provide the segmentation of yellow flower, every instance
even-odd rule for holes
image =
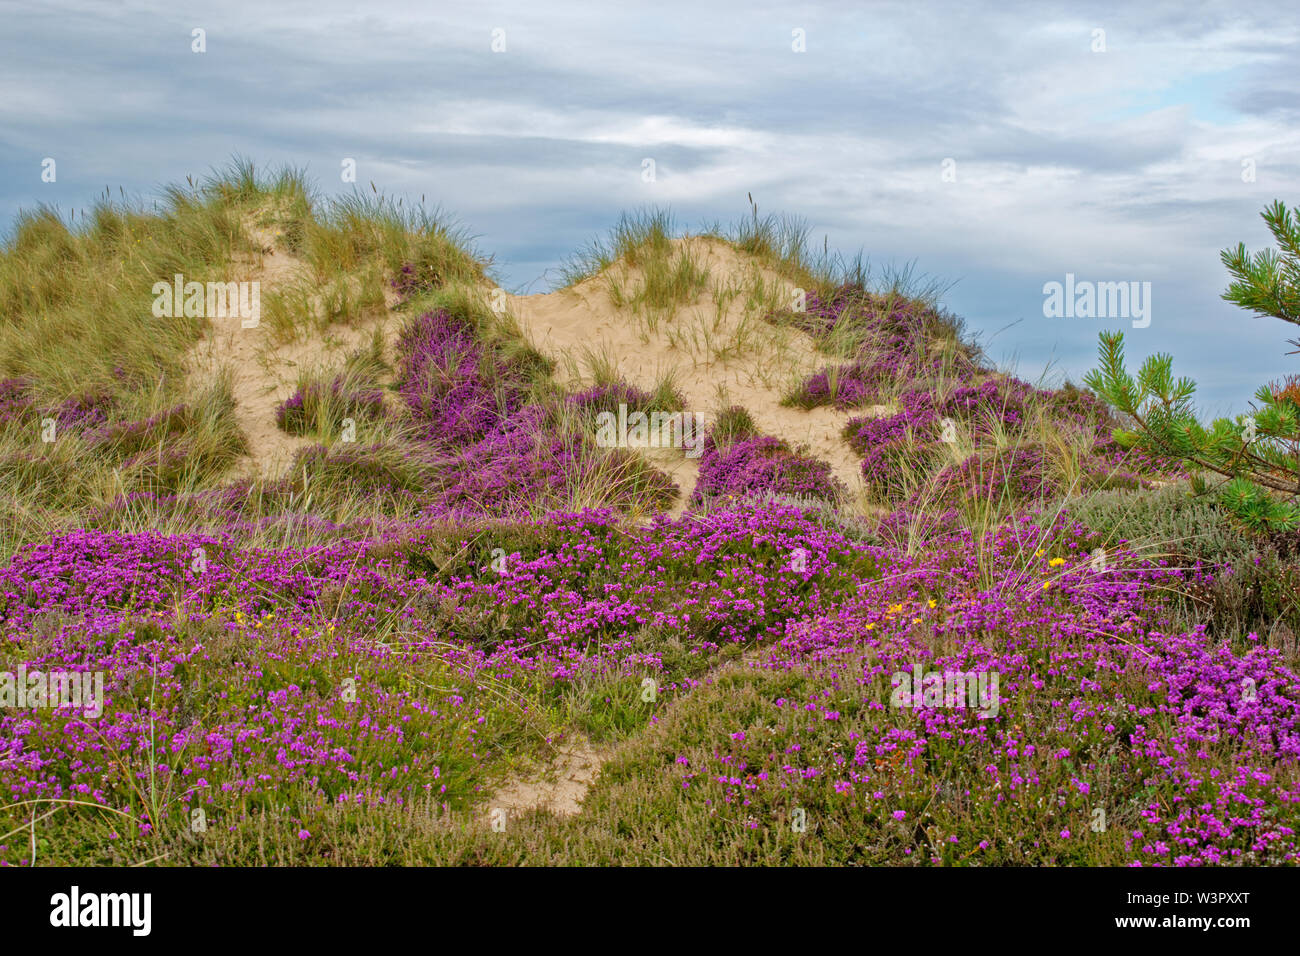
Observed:
[[[890,614],[900,613],[903,609],[903,605],[901,603],[899,604],[890,605],[889,610]]]
[[[1064,558],[1057,557],[1050,560],[1048,565],[1052,567],[1057,567],[1062,565],[1066,562]]]
[[[914,618],[912,622],[914,624],[920,624],[922,620],[918,617],[919,618]]]
[[[929,599],[928,604],[929,608],[933,609],[937,607],[937,602],[933,599]]]
[[[1034,555],[1039,557],[1043,556],[1045,552],[1042,550],[1037,550]]]
[[[1045,590],[1049,589],[1051,585],[1051,581],[1046,581],[1043,585],[1043,590]]]
[[[875,629],[875,622],[870,622],[865,625],[865,629],[870,630]]]

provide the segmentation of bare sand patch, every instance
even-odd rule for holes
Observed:
[[[537,776],[513,781],[497,792],[487,803],[488,813],[497,808],[516,813],[534,809],[543,809],[564,815],[574,815],[580,811],[582,800],[598,775],[605,756],[584,739],[576,738],[560,747],[554,763]]]

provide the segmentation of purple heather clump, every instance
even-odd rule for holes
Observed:
[[[580,450],[575,443],[567,443],[547,433],[545,412],[540,406],[528,405],[495,427],[479,441],[450,455],[440,470],[445,482],[430,508],[430,513],[468,516],[480,514],[518,514],[529,510],[529,503],[548,491],[562,486],[567,476],[581,473]]]
[[[78,432],[99,427],[106,423],[113,404],[111,396],[105,392],[92,389],[70,396],[51,408],[41,409],[40,417],[51,417],[56,421],[60,431],[73,431]],[[0,379],[0,424],[19,421],[32,415],[38,409],[28,380],[19,378]]]
[[[398,342],[399,364],[398,389],[416,420],[424,426],[424,440],[445,446],[463,446],[477,440],[519,410],[524,402],[524,382],[522,376],[491,356],[477,341],[470,325],[442,309],[419,316],[406,326]]]
[[[1033,387],[1014,379],[991,378],[977,385],[962,385],[953,390],[941,403],[940,414],[969,422],[979,431],[990,429],[994,421],[1004,426],[1013,426],[1023,424],[1025,411],[1025,403],[1034,393]]]
[[[55,409],[55,417],[61,429],[69,431],[82,431],[103,426],[108,420],[108,414],[112,406],[111,397],[103,393],[88,393],[67,398]]]
[[[846,284],[832,290],[824,297],[816,291],[811,291],[806,294],[803,312],[790,312],[787,316],[790,323],[817,338],[821,338],[834,330],[841,316],[855,304],[864,300],[866,294],[860,287]]]
[[[858,366],[841,366],[834,372],[828,368],[815,373],[803,381],[797,390],[795,398],[797,404],[810,407],[829,405],[846,408],[866,403],[876,394],[875,382],[867,381],[863,375],[858,374]]]
[[[630,410],[649,411],[653,402],[653,396],[643,390],[623,381],[594,386],[581,392],[568,396],[567,401],[586,412],[597,414],[601,412],[609,412],[617,414],[620,404],[625,405]]]
[[[428,514],[461,516],[526,514],[535,509],[537,498],[552,495],[562,500],[581,487],[608,486],[610,482],[592,478],[598,468],[605,476],[616,476],[614,501],[620,505],[654,502],[664,505],[677,493],[672,480],[620,450],[600,450],[577,434],[563,434],[541,406],[526,403],[526,375],[494,357],[475,337],[470,325],[444,310],[423,314],[409,324],[399,340],[399,390],[423,431],[422,438],[432,447],[425,495]],[[569,402],[588,411],[616,410],[619,402],[648,406],[652,396],[623,382],[572,395]]]
[[[787,443],[772,437],[759,435],[743,438],[728,444],[718,444],[711,433],[705,439],[697,483],[690,502],[695,507],[710,499],[727,496],[739,499],[767,493],[838,500],[844,492],[843,486],[831,473],[829,463],[791,450]]]
[[[22,420],[33,406],[33,401],[30,391],[30,384],[27,380],[19,378],[0,379],[0,424],[5,424]]]
[[[526,515],[534,512],[538,501],[552,495],[562,501],[575,488],[592,484],[595,469],[612,479],[594,483],[614,492],[612,504],[665,506],[677,496],[677,487],[668,476],[646,465],[638,456],[621,449],[599,449],[576,433],[562,434],[551,427],[545,409],[537,405],[527,405],[471,446],[436,459],[435,465],[442,482],[427,509],[428,514],[460,517]]]
[[[916,491],[917,496],[927,501],[952,501],[963,498],[985,501],[1018,503],[1035,500],[1057,493],[1061,489],[1045,468],[1042,448],[1027,445],[1018,447],[978,452],[960,463],[949,466],[939,473],[932,487]]]
[[[930,347],[935,335],[946,335],[947,320],[938,312],[912,300],[869,294],[859,287],[842,287],[825,300],[810,294],[804,313],[788,313],[788,319],[819,340],[843,326],[851,326],[853,338],[861,343],[855,359],[832,370],[826,367],[802,381],[791,400],[802,406],[834,405],[844,409],[867,403],[902,382],[918,382],[941,375],[965,382],[981,371],[971,351],[960,347],[945,358]]]
[[[123,456],[135,454],[175,433],[183,432],[189,425],[191,417],[190,410],[186,404],[181,403],[159,412],[147,419],[104,424],[85,432],[84,436],[94,448]]]
[[[899,411],[892,415],[880,417],[857,417],[849,420],[843,430],[843,436],[853,450],[860,455],[866,456],[883,446],[902,442],[910,436],[919,441],[926,442],[938,436],[935,425],[937,415],[934,409],[932,397],[922,390],[911,390],[901,395],[898,401]]]
[[[884,501],[898,502],[946,456],[946,449],[940,440],[941,436],[933,400],[928,392],[913,389],[904,393],[898,399],[899,411],[893,415],[876,418],[852,418],[846,424],[842,432],[849,446],[862,457],[861,470],[864,484]]]

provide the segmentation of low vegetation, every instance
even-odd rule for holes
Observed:
[[[300,865],[477,864],[1260,865],[1300,861],[1296,808],[1300,794],[1300,542],[1284,520],[1244,523],[1232,502],[1210,494],[1180,448],[1129,440],[1144,427],[1110,390],[1025,382],[990,365],[937,300],[942,289],[906,271],[873,280],[864,262],[816,252],[797,220],[758,216],[683,238],[666,211],[632,214],[568,265],[567,283],[597,290],[627,321],[684,349],[690,333],[718,336],[691,358],[721,371],[699,458],[600,438],[607,416],[694,412],[681,374],[668,367],[634,383],[611,354],[555,355],[537,345],[480,256],[442,218],[371,193],[322,202],[293,170],[264,177],[240,162],[207,181],[168,191],[157,212],[119,200],[67,223],[47,209],[23,216],[0,254],[0,458],[6,553],[0,576],[0,864]],[[345,333],[354,347],[298,370],[249,435],[243,367],[197,381],[188,358],[215,334],[207,316],[153,317],[150,289],[178,272],[197,281],[265,281],[264,356]],[[815,355],[771,389],[771,407],[829,429],[855,474],[728,397],[723,371],[776,339]],[[547,779],[563,750],[580,743],[601,755],[600,773],[574,815],[539,806],[505,812],[496,798],[510,782]],[[267,474],[246,467],[254,440],[285,442],[293,456]],[[686,314],[711,303],[735,320],[690,328]],[[743,267],[718,275],[719,248]],[[1137,379],[1160,394],[1160,374]]]

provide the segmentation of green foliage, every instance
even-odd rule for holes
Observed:
[[[1135,378],[1125,368],[1122,332],[1100,333],[1100,368],[1089,373],[1084,382],[1132,422],[1133,427],[1115,434],[1120,444],[1184,461],[1202,481],[1206,473],[1220,477],[1219,501],[1250,529],[1290,532],[1300,527],[1300,382],[1295,375],[1260,387],[1255,396],[1258,406],[1249,414],[1215,420],[1207,429],[1197,419],[1192,401],[1196,384],[1186,377],[1174,379],[1171,356],[1161,352],[1146,358]],[[1257,313],[1300,324],[1300,226],[1279,200],[1262,213],[1282,253],[1266,250],[1251,257],[1243,245],[1223,252],[1221,258],[1235,279],[1222,297]]]
[[[1169,486],[1136,492],[1104,491],[1071,500],[1070,515],[1100,535],[1099,544],[1109,548],[1123,543],[1144,557],[1174,567],[1193,569],[1199,565],[1205,573],[1174,598],[1179,627],[1189,628],[1204,623],[1209,633],[1233,642],[1252,632],[1267,636],[1280,620],[1294,631],[1300,631],[1300,567],[1295,560],[1294,536],[1243,534],[1227,509],[1208,496],[1191,495],[1185,486]]]
[[[1276,317],[1295,324],[1300,323],[1300,206],[1290,213],[1281,201],[1277,200],[1261,214],[1277,243],[1280,253],[1266,250],[1250,255],[1243,244],[1220,253],[1222,261],[1235,278],[1222,298],[1261,315]]]

